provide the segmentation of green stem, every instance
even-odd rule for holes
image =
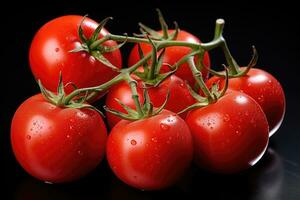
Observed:
[[[159,40],[153,40],[154,45],[157,47],[157,51],[167,47],[174,46],[181,46],[188,47],[192,49],[191,53],[186,56],[176,63],[176,67],[188,60],[189,63],[194,76],[197,82],[205,94],[209,98],[213,98],[209,91],[206,87],[202,78],[197,76],[201,75],[201,73],[196,67],[193,58],[193,56],[203,50],[208,51],[221,46],[224,51],[225,56],[228,63],[231,71],[234,73],[239,71],[239,68],[235,61],[232,57],[228,48],[225,40],[222,35],[223,30],[224,26],[224,20],[218,19],[216,22],[214,38],[213,40],[207,43],[196,43],[179,41],[167,40],[157,41]],[[75,97],[83,93],[87,92],[91,92],[88,97],[87,100],[94,98],[99,92],[105,90],[114,85],[125,79],[127,75],[125,74],[130,74],[149,60],[149,59],[154,56],[150,53],[138,62],[134,65],[129,68],[123,69],[122,68],[121,73],[109,81],[99,86],[91,87],[87,88],[83,88],[75,90],[67,96],[66,96],[64,100],[65,104],[67,104]],[[96,48],[104,42],[108,40],[113,40],[119,42],[124,42],[124,41],[136,43],[151,43],[147,38],[141,38],[110,34],[109,34],[104,37],[92,43],[90,46],[91,49]],[[192,56],[191,59],[187,57]]]
[[[216,22],[214,36],[214,40],[217,40],[218,38],[222,37],[223,29],[224,29],[225,21],[222,19],[217,19]]]
[[[193,75],[197,83],[200,87],[203,92],[204,92],[205,96],[207,96],[208,100],[211,101],[214,99],[211,93],[207,87],[202,77],[202,73],[199,71],[195,65],[194,61],[194,57],[192,55],[190,58],[189,56],[188,63],[189,65]]]
[[[154,79],[155,78],[155,74],[157,66],[157,56],[156,58],[157,54],[157,51],[155,46],[154,45],[155,44],[151,44],[154,46],[151,48],[153,48],[151,54],[152,62],[150,66],[150,70],[148,74],[146,75],[149,77],[146,77],[150,80]]]
[[[129,73],[129,74],[135,71],[135,70],[146,62],[151,58],[151,53],[145,56],[145,57],[135,64],[129,68],[128,68],[121,70],[121,73],[116,76],[112,79],[98,86],[93,87],[83,88],[77,89],[72,92],[67,96],[65,97],[64,101],[66,105],[75,97],[83,93],[88,92],[93,92],[88,96],[87,101],[90,100],[96,96],[99,92],[103,91],[116,84],[124,80],[124,74]]]
[[[139,117],[143,117],[144,115],[144,113],[143,113],[139,99],[139,96],[137,90],[137,82],[131,78],[130,74],[129,73],[125,73],[124,75],[124,79],[126,80],[129,85],[131,89],[132,94],[132,98],[134,101],[136,108],[137,114],[138,112]]]

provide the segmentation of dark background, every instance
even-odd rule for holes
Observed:
[[[194,3],[187,1],[163,1],[159,3],[152,1],[138,3],[110,1],[87,1],[77,2],[44,2],[22,5],[14,1],[1,7],[1,55],[1,88],[0,137],[0,161],[3,168],[1,178],[4,185],[1,189],[10,195],[4,199],[73,199],[137,199],[170,198],[179,197],[179,199],[190,198],[195,194],[197,199],[243,199],[276,200],[280,199],[289,200],[300,199],[300,150],[299,105],[299,94],[298,73],[300,52],[299,47],[299,13],[297,6],[286,1],[282,3],[272,3],[263,5],[253,1],[249,2],[243,1],[233,4],[227,3],[208,3],[201,1]],[[174,20],[178,22],[181,29],[187,30],[200,37],[203,43],[212,39],[215,20],[220,17],[224,18],[226,22],[224,35],[233,54],[238,62],[242,65],[247,64],[251,55],[251,45],[255,45],[260,56],[258,66],[272,73],[282,84],[286,95],[287,107],[285,119],[279,131],[271,138],[270,147],[263,159],[257,166],[239,175],[225,176],[216,175],[203,172],[193,167],[187,175],[175,187],[159,192],[144,192],[133,189],[125,185],[116,179],[104,162],[90,175],[75,183],[64,185],[49,185],[38,181],[26,174],[16,161],[12,153],[10,143],[10,122],[17,107],[26,99],[39,91],[31,73],[28,62],[28,52],[31,41],[35,33],[44,23],[58,16],[69,14],[88,14],[91,18],[99,21],[107,16],[113,16],[114,20],[105,27],[111,32],[117,34],[138,32],[137,22],[142,22],[154,28],[159,28],[155,11],[156,7],[160,7],[171,27]],[[225,61],[219,52],[211,52],[212,66],[218,66]],[[126,64],[126,56],[131,47],[130,45],[123,49],[123,58]]]

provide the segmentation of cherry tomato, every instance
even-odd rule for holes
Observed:
[[[270,136],[276,132],[280,126],[283,120],[285,112],[285,97],[284,92],[279,82],[270,74],[260,69],[252,68],[247,75],[237,78],[231,78],[229,81],[229,89],[238,91],[243,92],[255,99],[257,103],[261,106],[268,120],[270,131]],[[222,88],[224,84],[224,80],[215,76],[210,79],[207,82],[208,87],[211,87],[212,84],[218,82],[219,82]],[[243,71],[246,68],[242,68]]]
[[[203,168],[214,172],[223,173],[233,173],[242,171],[254,165],[261,158],[265,151],[268,144],[268,123],[265,115],[260,106],[249,96],[243,93],[235,91],[230,91],[222,97],[215,103],[208,106],[190,111],[186,117],[186,121],[192,133],[194,141],[194,158],[197,165]]]
[[[166,72],[170,70],[167,64],[172,65],[173,65],[183,57],[191,52],[191,49],[187,47],[179,46],[174,46],[166,48],[166,49],[163,61],[163,63],[165,63],[162,67],[162,72]],[[183,64],[178,69],[175,74],[176,75],[184,80],[188,81],[188,83],[192,86],[194,85],[195,81],[192,74],[187,62]],[[200,40],[192,34],[182,30],[178,33],[177,39],[175,40],[180,41],[191,42],[196,43],[200,43]],[[136,63],[140,60],[140,57],[138,51],[138,45],[135,45],[131,52],[129,56],[128,64],[131,66]],[[152,48],[151,45],[144,43],[140,43],[141,48],[143,52],[145,55],[151,52]],[[210,63],[209,54],[205,52],[203,63],[206,67],[210,67]],[[208,75],[207,69],[203,69],[202,72],[204,78],[206,79]],[[169,33],[171,33],[175,30],[169,30]],[[159,31],[160,34],[163,31]],[[195,61],[197,62],[196,58]]]
[[[174,75],[172,75],[161,83],[158,87],[149,87],[148,91],[151,101],[156,108],[162,105],[167,95],[168,91],[170,92],[170,96],[165,108],[171,111],[176,113],[191,105],[195,102],[193,98],[190,94],[186,85],[183,80]],[[132,99],[132,95],[131,90],[129,86],[126,82],[122,82],[117,85],[112,87],[109,92],[106,99],[106,106],[112,109],[119,110],[117,111],[126,112],[115,99],[119,99],[128,106],[135,109],[135,105]],[[108,112],[106,116],[107,116],[108,123],[111,128],[121,120],[120,118]],[[143,95],[142,82],[138,79],[138,93],[141,101],[143,101]],[[179,115],[185,119],[186,113]]]
[[[61,108],[47,102],[40,93],[26,100],[17,110],[13,118],[11,126],[11,142],[14,153],[18,161],[27,172],[40,180],[57,183],[62,182],[68,182],[79,178],[85,175],[96,167],[103,158],[105,152],[105,148],[107,136],[106,128],[100,115],[96,111],[89,109]]]
[[[107,158],[110,166],[116,176],[129,185],[140,189],[151,190],[163,189],[172,185],[181,177],[192,161],[193,151],[192,137],[188,127],[182,118],[175,114],[164,109],[163,112],[157,115],[152,117],[131,122],[132,121],[122,120],[114,127],[109,135],[107,143]]]
[[[81,43],[78,33],[78,28],[83,18],[82,16],[70,15],[68,16],[63,16],[52,20],[44,25],[40,29],[35,35],[30,48],[29,57],[31,69],[36,79],[40,79],[44,86],[51,91],[56,91],[60,71],[62,72],[63,78],[63,82],[66,83],[73,82],[78,88],[96,86],[106,82],[117,74],[112,69],[98,61],[87,52],[78,52],[74,53],[69,51],[74,49],[81,44]],[[86,17],[82,25],[82,28],[85,36],[89,38],[95,30],[98,25],[98,23]],[[110,61],[115,66],[121,68],[122,61],[120,51],[116,50],[110,53],[104,53],[104,57]],[[106,41],[103,45],[111,47],[117,45],[117,43],[113,41]],[[108,34],[107,29],[102,29],[99,38],[101,38]],[[66,88],[69,93],[72,87],[71,86]]]

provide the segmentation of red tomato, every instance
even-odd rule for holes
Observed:
[[[165,110],[161,113],[152,117],[132,122],[125,120],[120,121],[112,130],[108,137],[107,146],[107,158],[110,166],[114,173],[123,181],[129,185],[140,189],[155,190],[165,188],[175,183],[183,174],[190,164],[193,154],[192,138],[189,130],[185,122],[177,115],[169,111]]]
[[[36,79],[40,79],[44,86],[51,91],[56,91],[60,70],[62,73],[64,83],[73,82],[78,88],[96,86],[106,82],[116,75],[114,71],[97,60],[87,52],[82,52],[72,53],[68,51],[75,49],[81,42],[78,33],[78,28],[83,18],[82,16],[70,15],[57,18],[45,24],[36,34],[31,44],[29,55],[31,69]],[[98,23],[88,18],[86,18],[82,25],[83,32],[86,37],[89,38],[95,30],[98,25]],[[109,53],[105,53],[104,57],[108,59],[114,66],[121,68],[122,61],[120,51],[118,50]],[[113,41],[107,41],[102,45],[109,46],[115,46],[118,44]],[[99,38],[101,38],[107,34],[108,34],[107,30],[102,29]],[[69,93],[71,88],[68,88]]]
[[[183,57],[191,52],[191,49],[187,47],[179,46],[172,46],[174,47],[170,47],[166,48],[165,54],[164,57],[163,62],[168,64],[173,65]],[[191,71],[189,67],[187,62],[183,64],[182,64],[176,72],[175,75],[176,75],[184,80],[188,80],[189,84],[193,86],[195,82]],[[178,34],[176,41],[183,41],[196,43],[200,43],[199,39],[193,35],[185,31],[181,30]],[[129,66],[131,66],[136,63],[140,60],[140,57],[138,51],[138,45],[135,45],[130,54],[128,62]],[[152,48],[151,45],[144,43],[140,43],[141,48],[142,50],[145,55],[151,52]],[[206,53],[205,54],[203,62],[206,67],[210,67],[210,62],[209,55],[210,54]],[[162,72],[166,72],[169,71],[169,67],[165,64],[162,67]],[[207,70],[203,68],[202,72],[205,79],[207,78],[208,74]],[[169,33],[171,33],[175,30],[169,30]],[[160,34],[163,31],[159,31]],[[195,60],[197,63],[196,59]]]
[[[18,161],[27,172],[33,176],[41,180],[55,183],[62,182],[68,182],[80,178],[95,168],[100,162],[104,155],[107,136],[106,128],[100,115],[95,111],[88,109],[60,108],[53,105],[46,101],[42,95],[38,94],[26,100],[17,110],[13,118],[11,126],[11,142],[14,153]]]
[[[151,101],[156,108],[162,105],[167,95],[168,91],[170,91],[170,96],[165,108],[171,111],[176,113],[193,104],[195,101],[188,91],[186,84],[183,80],[174,75],[172,75],[161,83],[158,87],[153,87],[148,89],[149,96]],[[122,82],[117,85],[112,87],[109,92],[106,99],[106,106],[112,109],[119,110],[117,111],[126,112],[115,99],[116,98],[120,100],[128,106],[135,109],[135,105],[132,96],[131,90],[129,86],[126,82]],[[111,128],[121,120],[119,117],[108,112],[106,116],[107,116],[108,123]],[[143,100],[143,94],[142,83],[139,79],[138,84],[138,92],[141,103]],[[179,115],[185,119],[186,113]]]
[[[233,173],[242,171],[254,165],[262,156],[267,148],[268,140],[268,123],[265,115],[259,105],[250,97],[246,94],[234,91],[231,91],[226,94],[215,103],[208,106],[190,111],[186,118],[186,122],[190,128],[194,141],[194,158],[197,164],[201,167],[208,170],[221,173]]]
[[[255,99],[257,103],[261,106],[268,120],[270,131],[269,136],[275,133],[282,123],[285,111],[285,97],[284,92],[279,82],[270,74],[260,69],[252,68],[247,75],[242,77],[229,79],[229,89],[238,91],[243,92]],[[221,78],[213,77],[207,81],[208,87],[211,87],[213,83],[220,82],[222,88],[225,81]],[[243,71],[246,68],[242,68]]]

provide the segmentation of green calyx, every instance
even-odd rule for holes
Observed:
[[[59,81],[56,94],[48,90],[43,86],[41,81],[40,80],[40,79],[37,81],[41,92],[44,98],[49,102],[54,105],[58,107],[65,108],[74,108],[79,109],[86,108],[91,109],[96,111],[104,117],[103,113],[93,106],[91,105],[86,103],[87,95],[88,97],[88,92],[83,96],[79,96],[78,98],[68,101],[66,98],[66,94],[64,90],[64,87],[68,85],[72,85],[76,90],[78,88],[72,83],[67,84],[64,86],[62,79],[62,75],[60,71],[59,80]]]
[[[113,19],[112,17],[108,17],[101,21],[90,38],[87,38],[84,34],[82,27],[82,26],[87,15],[85,15],[82,20],[78,28],[78,34],[82,44],[69,52],[79,52],[83,51],[87,52],[91,55],[97,60],[106,66],[111,68],[113,70],[118,72],[119,68],[113,65],[109,60],[105,58],[104,54],[112,52],[120,48],[126,43],[126,38],[124,41],[117,45],[112,47],[108,46],[103,45],[105,44],[103,43],[107,41],[107,39],[104,35],[104,38],[98,39],[101,32],[101,31],[104,27],[108,21]]]
[[[137,82],[131,79],[128,83],[131,87],[133,93],[132,96],[135,102],[135,105],[136,109],[133,109],[126,105],[118,99],[115,99],[122,107],[127,113],[123,113],[119,111],[112,109],[109,108],[105,106],[104,107],[105,110],[123,119],[134,121],[151,117],[161,113],[165,106],[169,98],[169,91],[167,94],[166,98],[164,102],[159,108],[155,109],[153,108],[153,104],[151,103],[149,95],[147,89],[145,85],[143,85],[143,94],[144,100],[142,105],[140,104],[137,93],[136,92]]]
[[[203,81],[199,81],[198,83],[199,83],[201,89],[205,95],[206,96],[202,96],[196,92],[188,85],[187,84],[190,93],[197,102],[194,104],[186,108],[178,113],[179,114],[195,109],[205,107],[218,101],[226,92],[228,88],[229,72],[228,68],[224,65],[225,71],[225,82],[224,86],[220,92],[219,87],[219,83],[214,83],[211,88],[210,91],[207,87]],[[201,74],[200,75],[196,73],[193,72],[194,75],[196,80],[202,80],[203,80]],[[189,65],[193,65],[192,61],[193,57],[189,60]],[[193,70],[196,67],[192,67]]]
[[[236,66],[237,65],[236,69],[239,69],[236,71],[231,69],[234,68],[230,65],[228,65],[229,72],[228,73],[228,77],[230,78],[234,78],[243,76],[247,75],[247,74],[250,70],[252,68],[256,66],[258,58],[258,54],[256,49],[255,46],[252,46],[252,51],[253,51],[251,60],[250,61],[246,68],[243,70],[241,70],[239,66],[238,66],[235,61]],[[210,69],[208,69],[211,74],[220,77],[224,77],[226,76],[226,72],[218,72],[214,70]]]
[[[178,25],[177,22],[174,22],[175,27],[173,32],[171,33],[169,33],[168,25],[167,24],[160,10],[158,9],[156,9],[157,13],[158,13],[158,17],[161,28],[163,34],[158,33],[158,32],[151,28],[147,26],[142,23],[139,23],[140,29],[141,34],[134,34],[134,36],[139,37],[145,38],[145,37],[149,36],[151,39],[161,41],[176,40],[177,37],[180,30]]]
[[[164,65],[163,60],[165,53],[165,49],[162,49],[158,54],[156,45],[153,42],[151,38],[147,35],[148,40],[152,47],[151,58],[151,64],[148,64],[146,61],[143,65],[143,70],[142,72],[137,70],[133,73],[137,76],[147,85],[153,86],[155,87],[157,86],[163,81],[170,76],[176,72],[177,68],[177,66],[172,67],[174,66],[167,65],[170,69],[171,71],[164,73],[160,73],[161,67]],[[145,57],[142,50],[140,46],[140,44],[138,44],[138,50],[140,58],[142,59]]]

